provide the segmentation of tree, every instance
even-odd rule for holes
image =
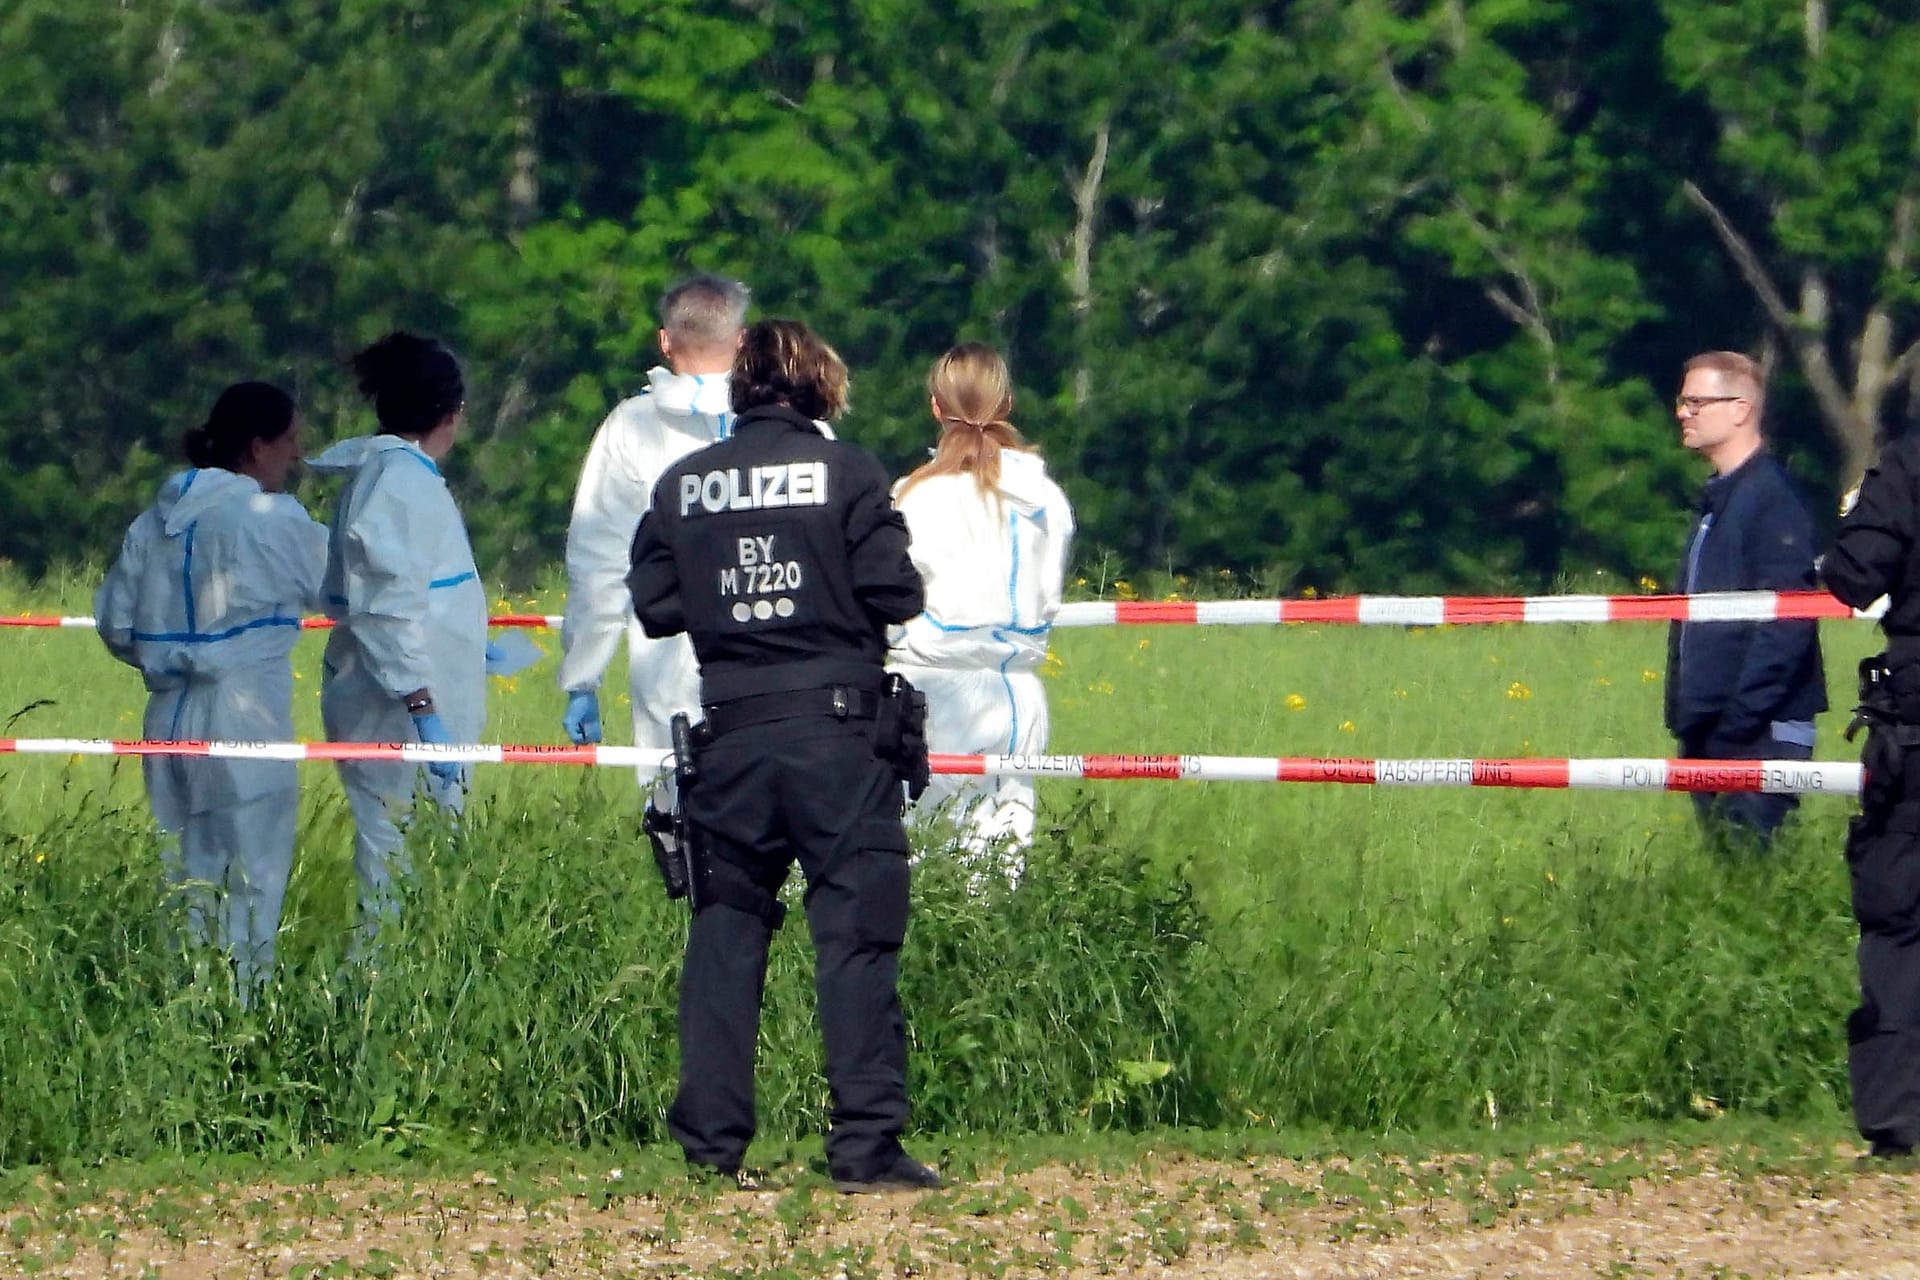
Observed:
[[[1897,429],[1892,393],[1903,380],[1920,390],[1920,227],[1920,15],[1911,4],[1880,5],[1851,0],[1747,0],[1707,6],[1668,0],[1667,58],[1676,82],[1702,99],[1720,126],[1719,166],[1710,174],[1680,177],[1678,185],[1688,203],[1707,219],[1780,341],[1798,364],[1841,459],[1842,486],[1858,481],[1881,438]]]

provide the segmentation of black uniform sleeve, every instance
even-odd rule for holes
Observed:
[[[924,584],[909,555],[910,538],[904,518],[892,505],[885,473],[875,459],[861,451],[855,472],[855,487],[850,494],[846,514],[846,535],[854,596],[879,623],[904,623],[924,610]]]
[[[1862,608],[1889,591],[1899,582],[1915,541],[1914,479],[1908,452],[1895,448],[1883,455],[1880,464],[1866,472],[1854,508],[1843,517],[1835,542],[1821,562],[1821,580],[1832,594],[1851,607]]]
[[[642,516],[630,550],[630,569],[626,580],[635,612],[646,635],[656,638],[678,634],[687,629],[678,570],[666,535],[665,522],[655,509]]]
[[[1792,696],[1808,665],[1810,652],[1817,646],[1817,624],[1811,621],[1781,621],[1757,625],[1748,645],[1733,695],[1721,719],[1719,731],[1734,740],[1744,740],[1765,733],[1776,712]],[[1783,481],[1756,512],[1757,518],[1745,532],[1743,551],[1745,580],[1754,589],[1783,591],[1808,589],[1814,585],[1812,523],[1797,494]]]

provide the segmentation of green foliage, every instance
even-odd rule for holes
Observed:
[[[17,0],[0,19],[0,118],[0,408],[0,553],[31,568],[106,552],[223,383],[257,375],[295,384],[317,443],[369,425],[340,359],[399,324],[439,333],[465,358],[472,390],[467,436],[449,464],[484,563],[519,584],[556,560],[578,463],[592,429],[652,363],[658,291],[693,268],[747,278],[763,313],[802,314],[841,348],[855,371],[849,434],[904,472],[931,442],[922,381],[929,361],[958,337],[988,338],[1008,350],[1019,386],[1018,420],[1047,450],[1079,510],[1085,548],[1175,572],[1228,567],[1286,586],[1404,589],[1535,587],[1597,567],[1630,578],[1667,571],[1689,473],[1661,401],[1682,359],[1703,346],[1753,346],[1767,322],[1679,185],[1691,178],[1733,205],[1782,280],[1813,263],[1833,281],[1834,351],[1876,304],[1897,333],[1914,319],[1913,272],[1888,250],[1914,200],[1915,25],[1868,5],[1748,0],[1733,5],[1579,6],[1548,0],[1035,3],[782,0],[718,7],[687,0],[589,0],[567,4],[144,6]],[[1816,485],[1834,470],[1834,448],[1807,425],[1807,394],[1785,370],[1768,414],[1779,443]],[[1827,13],[1822,57],[1806,57],[1806,14]]]

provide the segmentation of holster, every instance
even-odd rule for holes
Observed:
[[[905,784],[910,799],[918,800],[932,780],[926,734],[927,706],[926,696],[898,673],[888,673],[882,691],[876,726],[876,752],[893,766],[897,777]]]
[[[787,907],[777,897],[757,887],[745,874],[730,867],[716,875],[713,852],[703,831],[687,817],[687,798],[699,782],[698,747],[713,740],[710,724],[693,725],[686,714],[676,714],[671,721],[678,803],[671,814],[663,814],[649,801],[643,820],[669,899],[686,897],[693,913],[717,903],[757,916],[776,932],[784,922]]]
[[[701,836],[686,816],[686,797],[698,778],[692,727],[688,715],[679,712],[671,718],[671,732],[675,759],[676,803],[672,813],[662,813],[649,798],[642,822],[669,900],[686,897],[693,911],[702,906],[703,856]]]
[[[1863,812],[1873,818],[1907,798],[1906,774],[1908,753],[1920,746],[1920,666],[1891,667],[1886,653],[1863,658],[1859,665],[1859,701],[1844,736],[1850,742],[1864,728],[1867,736],[1861,753],[1865,776],[1861,799]]]

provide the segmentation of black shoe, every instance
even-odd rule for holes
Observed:
[[[1874,1140],[1868,1158],[1876,1160],[1899,1160],[1912,1159],[1915,1149],[1910,1145],[1884,1140]]]
[[[838,1191],[851,1194],[899,1191],[917,1191],[939,1189],[945,1184],[935,1171],[901,1151],[889,1166],[874,1176],[865,1178],[834,1177]]]

